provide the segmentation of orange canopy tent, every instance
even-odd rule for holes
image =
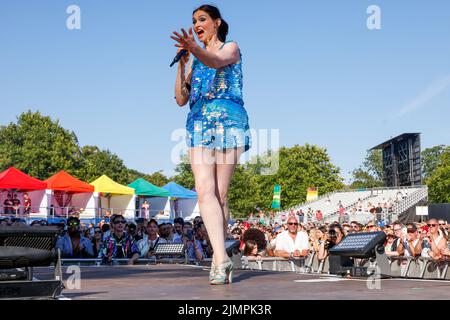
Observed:
[[[0,174],[0,189],[7,189],[30,190],[45,190],[47,187],[47,183],[35,178],[31,177],[19,170],[13,167],[11,167]]]
[[[69,193],[90,193],[94,192],[95,187],[78,179],[77,179],[64,171],[60,171],[60,172],[47,179],[46,182],[48,186],[47,188],[51,190],[68,192]]]

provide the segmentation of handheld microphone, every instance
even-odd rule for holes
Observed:
[[[182,57],[188,54],[188,50],[182,49],[184,50],[182,50],[177,54],[173,60],[173,61],[170,65],[171,68],[175,63],[178,63]]]

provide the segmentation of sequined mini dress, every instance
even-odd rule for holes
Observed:
[[[245,152],[251,148],[251,137],[247,112],[244,107],[243,96],[242,92],[243,86],[242,61],[242,54],[239,63],[229,65],[219,69],[210,68],[206,66],[195,57],[192,64],[191,89],[189,101],[190,107],[190,111],[187,117],[186,126],[187,133],[186,140],[188,147],[204,147],[217,150],[235,149],[243,147]],[[233,41],[227,41],[220,49],[228,43]]]

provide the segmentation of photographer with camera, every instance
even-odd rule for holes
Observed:
[[[196,233],[198,233],[201,226],[200,226],[195,225],[194,229],[190,228],[189,227],[184,229],[182,239],[186,247],[188,258],[192,260],[202,261],[205,258],[204,255],[202,247],[202,242],[196,238]]]
[[[329,254],[329,250],[341,242],[345,235],[344,231],[340,225],[336,223],[331,225],[330,225],[328,230],[325,236],[325,241],[322,242],[319,248],[318,258],[319,260],[323,260],[327,258]]]

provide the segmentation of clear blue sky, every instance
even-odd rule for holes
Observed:
[[[229,39],[237,40],[243,53],[244,71],[244,98],[253,129],[280,129],[280,145],[289,146],[308,143],[325,147],[344,177],[362,162],[366,150],[391,137],[406,132],[421,132],[423,148],[450,142],[450,2],[446,0],[419,1],[415,0],[340,0],[291,1],[217,0],[212,3],[218,5],[230,26]],[[188,107],[180,110],[173,98],[173,86],[176,69],[167,67],[176,52],[170,32],[190,25],[192,9],[205,2],[190,0],[167,1],[61,0],[1,0],[0,8],[0,125],[6,125],[27,109],[37,110],[60,121],[65,128],[75,131],[81,145],[97,145],[118,154],[129,167],[148,173],[160,170],[172,176],[174,165],[171,160],[171,150],[178,143],[171,141],[171,133],[178,128],[184,128]],[[366,28],[367,6],[375,4],[381,8],[382,29],[371,31]],[[66,29],[67,7],[76,3],[81,9],[81,30]]]

